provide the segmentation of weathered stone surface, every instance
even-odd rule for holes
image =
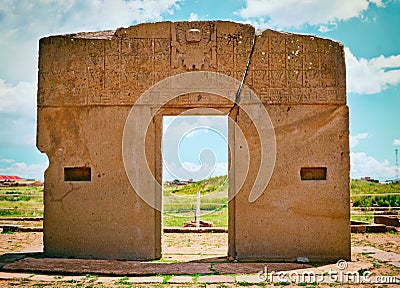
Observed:
[[[129,277],[129,282],[134,283],[162,283],[163,281],[163,277],[157,276],[154,276],[150,277]],[[180,276],[175,276],[178,277]]]
[[[199,276],[197,279],[197,283],[232,283],[236,280],[235,279],[233,276],[217,275],[211,275],[209,276]]]
[[[361,247],[352,247],[353,253],[368,253],[368,255],[374,258],[384,262],[399,262],[400,260],[400,254],[395,253],[393,252],[389,252],[378,249],[374,247],[365,247],[359,246]]]
[[[351,225],[351,233],[365,233],[366,231],[366,227],[369,225]]]
[[[159,263],[143,262],[125,261],[105,260],[83,259],[71,259],[49,258],[25,258],[5,265],[2,268],[7,271],[26,271],[59,273],[82,274],[126,275],[136,275],[141,276],[146,275],[169,274],[177,275],[186,274],[209,274],[213,273],[210,269],[210,263]]]
[[[194,114],[210,114],[210,107],[226,115],[231,107],[247,64],[255,32],[253,26],[229,22],[210,21],[204,22],[148,23],[110,31],[47,37],[40,40],[39,61],[37,147],[48,156],[50,164],[45,174],[45,192],[44,247],[46,255],[112,259],[155,259],[161,257],[161,214],[142,195],[161,204],[161,188],[154,184],[153,178],[161,182],[161,121],[163,115],[176,115],[193,108],[203,108]],[[230,116],[238,126],[229,125],[229,145],[232,152],[228,193],[239,192],[229,203],[229,255],[241,259],[277,259],[294,260],[298,257],[306,257],[312,261],[327,261],[350,258],[348,109],[346,105],[345,67],[343,46],[333,41],[312,36],[283,33],[267,30],[256,38],[252,63],[242,92],[239,109]],[[125,124],[135,104],[137,121],[130,126],[133,135],[140,135],[146,127],[146,163],[127,161],[133,180],[127,176],[122,155]],[[253,202],[252,186],[256,181],[262,157],[277,160],[267,188],[255,188],[256,195],[263,194]],[[273,126],[276,143],[276,156],[268,137],[268,121],[255,111],[260,108],[267,110]],[[147,127],[143,121],[154,109],[157,113]],[[202,72],[214,72],[210,78],[198,77]],[[248,147],[248,153],[242,148],[245,141]],[[137,150],[132,149],[132,157],[137,157]],[[133,137],[130,141],[136,142],[144,140]],[[256,119],[264,124],[256,128]],[[132,188],[131,182],[138,182],[138,187]],[[144,173],[147,165],[151,176]],[[240,179],[245,179],[240,189]]]
[[[366,225],[366,232],[373,233],[384,233],[388,230],[386,230],[386,225],[380,224],[372,224],[370,225]]]
[[[179,283],[193,283],[194,281],[192,276],[175,276],[171,277],[168,281],[168,283],[174,284]]]
[[[374,215],[374,223],[377,224],[383,224],[389,226],[400,227],[400,221],[397,215]]]
[[[291,263],[218,263],[213,265],[213,270],[217,271],[220,274],[256,274],[261,271],[264,271],[267,266],[269,271],[285,271],[309,268],[313,268],[313,266],[309,264]]]

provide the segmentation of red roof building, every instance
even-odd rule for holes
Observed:
[[[0,175],[0,181],[14,181],[21,180],[23,179],[18,176],[4,175]]]

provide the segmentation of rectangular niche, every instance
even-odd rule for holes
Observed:
[[[90,182],[91,180],[91,168],[89,167],[64,167],[64,181],[71,181],[86,182]]]
[[[303,181],[312,180],[326,180],[327,170],[327,168],[325,167],[302,167],[300,171],[301,180]]]

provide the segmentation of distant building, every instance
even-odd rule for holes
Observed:
[[[171,185],[180,186],[184,186],[189,184],[196,183],[196,181],[195,181],[191,178],[187,181],[176,179],[175,179],[172,181],[166,181],[165,180],[164,185],[173,186]]]
[[[374,183],[379,183],[379,180],[373,179],[372,178],[367,176],[368,177],[361,177],[361,180]]]
[[[400,178],[397,178],[393,179],[387,180],[384,182],[389,183],[400,183]]]
[[[21,177],[12,175],[0,175],[0,186],[42,186],[44,182],[33,179],[22,179]]]
[[[18,176],[4,175],[0,175],[0,182],[9,181],[14,181],[21,180],[23,179]]]

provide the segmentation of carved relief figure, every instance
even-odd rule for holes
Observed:
[[[185,67],[188,70],[199,70],[202,68],[216,67],[216,32],[213,23],[195,22],[188,22],[184,23],[176,23],[171,27],[172,40],[171,45],[172,47],[171,64],[173,68],[177,68],[181,66]]]

